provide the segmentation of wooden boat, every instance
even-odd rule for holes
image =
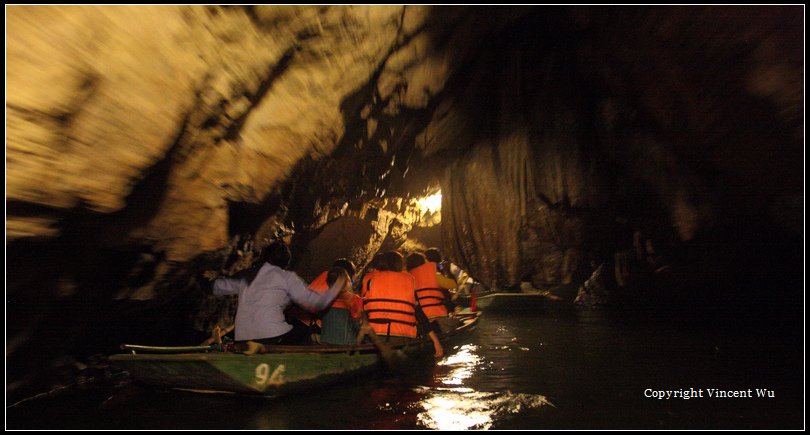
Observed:
[[[113,355],[108,359],[116,366],[130,373],[134,379],[152,385],[203,392],[254,394],[275,396],[332,383],[377,369],[383,363],[378,350],[373,343],[353,346],[335,346],[321,345],[299,346],[265,346],[265,353],[253,355],[217,351],[217,346],[159,347],[128,345],[121,346],[130,354]],[[405,344],[391,347],[411,358],[433,353],[433,345],[428,339],[417,339]],[[440,336],[441,342],[448,342],[476,328],[480,313],[472,313],[461,318],[463,323],[454,330]]]
[[[477,308],[490,311],[507,310],[532,310],[541,309],[545,303],[555,298],[544,292],[524,293],[513,293],[495,292],[477,298]]]
[[[484,310],[492,312],[501,311],[535,311],[544,307],[547,303],[559,301],[559,297],[555,296],[549,292],[522,292],[518,293],[490,291],[483,294],[477,294],[475,297],[475,305],[477,310]],[[472,307],[472,299],[471,295],[464,295],[464,297],[459,297],[459,302],[461,306],[468,307]]]

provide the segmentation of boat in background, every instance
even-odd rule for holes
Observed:
[[[458,297],[457,301],[460,306],[465,308],[463,312],[469,312],[481,310],[494,311],[522,311],[542,309],[547,304],[551,302],[558,302],[563,299],[548,290],[536,290],[516,292],[507,292],[488,290],[477,288],[475,293],[462,295]]]
[[[515,310],[529,310],[542,309],[548,302],[561,300],[548,292],[518,293],[494,292],[477,298],[476,303],[478,309],[490,311]]]

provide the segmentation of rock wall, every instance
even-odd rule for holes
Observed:
[[[273,7],[133,7],[12,7],[9,13],[9,87],[8,200],[20,207],[48,208],[34,221],[9,214],[9,238],[56,235],[63,210],[78,208],[107,215],[127,212],[126,205],[140,209],[146,204],[134,203],[139,188],[149,189],[151,214],[138,217],[125,232],[111,237],[153,241],[173,261],[186,261],[198,253],[223,246],[228,240],[226,201],[258,202],[290,174],[296,162],[305,156],[329,154],[344,131],[339,104],[344,96],[363,85],[404,33],[405,18],[402,7],[361,8]]]
[[[587,221],[595,214],[610,219],[658,220],[663,214],[682,242],[727,216],[766,217],[797,229],[796,200],[801,195],[802,87],[801,23],[791,7],[561,8],[341,7],[23,6],[9,8],[7,120],[7,239],[58,238],[92,221],[91,246],[147,245],[170,263],[182,263],[227,245],[243,208],[264,204],[256,211],[311,227],[324,217],[313,207],[333,200],[360,203],[384,195],[408,197],[437,181],[443,168],[452,168],[442,184],[452,185],[447,208],[459,211],[458,201],[467,200],[504,214],[466,223],[464,214],[450,213],[445,235],[459,245],[453,252],[487,281],[510,286],[527,274],[552,283],[571,271],[561,271],[562,257],[587,257],[588,225],[611,226]],[[406,177],[411,168],[433,163],[431,175]],[[496,232],[480,245],[469,226]],[[547,271],[537,263],[558,264]],[[150,289],[136,296],[149,299]]]
[[[803,197],[800,176],[802,169],[801,25],[791,8],[723,7],[633,8],[574,8],[501,8],[474,11],[465,17],[471,29],[487,13],[491,23],[509,23],[486,28],[490,33],[467,33],[469,54],[460,49],[452,64],[461,66],[452,82],[454,100],[437,112],[427,131],[433,133],[428,150],[455,155],[442,181],[444,195],[443,228],[453,254],[485,281],[509,287],[529,278],[537,285],[552,285],[569,279],[574,265],[587,265],[589,260],[606,261],[617,251],[631,247],[634,230],[641,230],[659,244],[676,249],[710,231],[742,234],[746,225],[765,225],[777,232],[800,234],[798,208],[789,209]],[[775,214],[792,215],[792,225]],[[451,36],[448,45],[458,44]]]
[[[342,191],[319,190],[306,194],[308,188],[358,186],[370,193],[366,199],[383,197],[389,181],[379,182],[382,174],[401,183],[412,148],[407,139],[417,134],[422,98],[410,94],[403,83],[412,83],[419,92],[440,76],[426,73],[422,62],[430,57],[423,33],[428,7],[123,6],[11,6],[7,12],[7,243],[10,260],[7,293],[12,378],[21,378],[28,357],[47,346],[50,354],[93,352],[81,338],[93,333],[97,351],[111,346],[113,340],[190,339],[180,333],[167,335],[165,329],[182,330],[205,288],[198,278],[204,269],[232,267],[238,241],[250,236],[260,241],[282,229],[297,226],[298,249],[304,247],[335,214]],[[368,173],[332,173],[328,164],[317,163],[338,150],[353,167],[372,166]],[[172,325],[149,334],[137,324],[161,310]],[[325,171],[317,186],[305,179],[311,171]],[[97,335],[106,321],[110,342]]]

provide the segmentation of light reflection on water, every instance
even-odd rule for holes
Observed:
[[[420,426],[431,429],[444,430],[488,429],[499,416],[510,413],[516,413],[527,408],[535,408],[545,405],[552,405],[543,395],[523,394],[516,394],[509,392],[486,392],[463,386],[465,379],[469,379],[483,364],[483,357],[479,355],[477,346],[470,344],[459,347],[457,352],[450,355],[438,363],[437,387],[419,387],[415,390],[425,396],[417,405],[424,410],[417,415],[417,422]],[[442,369],[448,370],[446,374],[441,374]]]
[[[476,352],[478,346],[471,344],[460,346],[458,352],[448,356],[436,364],[440,367],[446,367],[452,369],[447,375],[443,376],[438,379],[442,384],[461,385],[463,380],[468,378],[472,375],[475,368],[481,364],[482,358]]]

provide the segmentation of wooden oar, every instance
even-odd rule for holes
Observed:
[[[212,332],[212,336],[204,341],[199,345],[203,346],[207,346],[216,343],[221,345],[222,341],[221,340],[222,336],[227,334],[234,330],[236,324],[232,324],[223,330],[216,326]]]
[[[363,339],[366,334],[370,337],[371,341],[378,350],[383,359],[391,369],[398,365],[396,351],[380,339],[380,338],[369,324],[367,315],[364,311],[362,314],[360,331],[357,338],[356,344],[361,344]]]
[[[149,346],[139,345],[123,344],[119,347],[123,350],[127,350],[134,354],[138,352],[147,353],[153,353],[174,354],[198,352],[205,352],[217,350],[215,345],[201,346]]]

